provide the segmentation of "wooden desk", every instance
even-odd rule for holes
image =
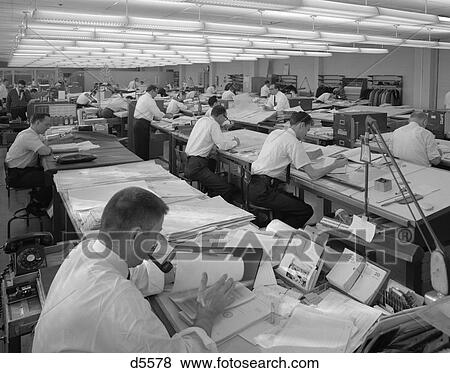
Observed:
[[[58,164],[55,159],[54,155],[43,156],[40,160],[45,172],[55,173],[60,170],[64,170],[85,168],[89,168],[141,161],[139,157],[120,144],[115,136],[107,135],[94,132],[75,132],[74,136],[61,142],[54,142],[54,144],[59,143],[91,141],[93,143],[100,146],[100,148],[90,150],[84,153],[94,154],[97,158],[94,161],[69,164]]]

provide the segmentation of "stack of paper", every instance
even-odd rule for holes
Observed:
[[[50,145],[50,149],[51,148],[53,153],[65,153],[70,152],[87,151],[93,149],[99,148],[101,146],[93,144],[91,141],[86,141],[78,143],[74,143],[58,144]]]
[[[162,167],[152,160],[150,161],[140,162],[111,166],[83,169],[79,169],[59,171],[54,177],[54,182],[58,191],[77,188],[82,188],[97,185],[118,183],[136,180],[155,180],[166,179],[175,177]]]
[[[248,103],[250,104],[240,106],[236,106],[227,110],[227,115],[230,120],[232,120],[256,124],[267,120],[273,116],[276,116],[276,113],[273,111],[264,110],[256,104],[252,103]]]
[[[173,204],[165,218],[163,226],[163,232],[169,240],[175,240],[186,239],[197,235],[198,233],[213,229],[229,227],[235,225],[248,223],[254,219],[255,216],[235,206],[228,203],[220,197],[215,197],[210,199],[190,201]]]
[[[353,323],[347,319],[342,315],[331,315],[312,307],[299,304],[294,310],[292,315],[282,329],[273,334],[266,334],[256,337],[256,342],[264,348],[273,348],[277,351],[304,352],[345,352],[349,343],[351,337],[355,330]]]

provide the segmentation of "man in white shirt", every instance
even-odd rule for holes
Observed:
[[[150,154],[149,148],[150,134],[150,122],[153,120],[160,120],[164,117],[172,118],[172,114],[164,114],[158,107],[154,99],[157,95],[158,88],[154,85],[150,85],[147,89],[145,94],[139,97],[135,108],[134,117],[136,120],[134,126],[134,134],[135,154],[142,158],[144,160],[149,160]]]
[[[223,106],[219,105],[212,108],[211,117],[204,117],[198,120],[191,133],[185,151],[188,157],[184,175],[191,180],[198,181],[206,188],[209,196],[213,197],[219,195],[228,201],[232,201],[233,187],[215,173],[215,161],[212,159],[207,159],[215,144],[220,150],[228,150],[237,146],[241,143],[237,137],[230,139],[221,132],[221,126],[227,119],[226,114],[226,110]]]
[[[91,103],[96,101],[95,97],[94,97],[97,93],[96,89],[95,89],[90,92],[82,92],[78,97],[76,102],[77,106],[77,110],[79,108],[86,107],[91,105]]]
[[[6,100],[8,95],[8,88],[7,90],[8,81],[9,80],[5,79],[0,83],[0,107],[4,104],[6,104]]]
[[[39,164],[39,156],[43,156],[51,154],[51,148],[44,143],[42,136],[51,125],[49,114],[43,113],[38,113],[33,115],[30,127],[20,132],[11,146],[6,155],[5,161],[8,168],[8,182],[12,187],[21,188],[35,188],[36,192],[33,193],[33,197],[40,208],[45,208],[50,204],[52,197],[52,176],[45,173]]]
[[[302,200],[284,191],[282,178],[291,164],[298,169],[302,169],[313,179],[318,179],[333,170],[346,164],[346,159],[336,159],[333,164],[322,168],[313,168],[310,161],[322,155],[320,150],[308,153],[304,149],[302,142],[313,122],[312,118],[305,112],[294,112],[290,118],[290,128],[271,131],[264,143],[257,159],[251,166],[252,177],[249,187],[249,201],[258,206],[272,209],[276,218],[297,229],[303,227],[313,214],[313,209]]]
[[[234,90],[235,91],[234,87],[232,83],[228,83],[225,87],[224,91],[222,95],[222,100],[230,100],[228,101],[234,100],[235,94]]]
[[[425,128],[428,122],[428,115],[423,112],[415,112],[411,114],[408,125],[398,128],[393,132],[389,147],[394,156],[401,159],[420,165],[425,166],[436,165],[440,163],[442,155],[437,146],[434,135]]]
[[[270,87],[270,81],[268,80],[266,80],[264,84],[261,88],[260,93],[260,97],[266,98],[269,97],[270,93],[269,85]]]
[[[192,90],[186,93],[186,99],[192,100],[196,97],[198,96],[198,92],[194,90]]]
[[[269,88],[271,94],[265,106],[266,111],[267,110],[271,110],[282,111],[286,110],[290,108],[290,105],[286,95],[279,90],[279,86],[274,84],[271,84]]]
[[[188,328],[170,337],[163,324],[153,312],[145,296],[161,293],[165,289],[169,289],[176,276],[176,267],[168,268],[163,272],[164,267],[154,258],[155,244],[163,242],[159,233],[168,207],[158,196],[144,189],[132,187],[121,190],[115,194],[107,204],[102,215],[99,234],[86,239],[72,250],[59,269],[51,285],[35,331],[33,352],[160,353],[193,352],[216,352],[216,345],[209,336],[215,319],[231,301],[230,297],[234,284],[231,278],[225,281],[225,276],[206,291],[207,278],[204,274],[200,286],[202,304],[198,304],[196,320],[193,327]],[[165,263],[170,263],[166,256]]]
[[[130,91],[134,91],[138,89],[139,87],[139,78],[136,77],[135,79],[129,82],[127,89]]]
[[[210,86],[206,89],[205,94],[209,96],[215,95],[216,91],[216,89],[215,85],[212,85]]]
[[[179,114],[180,112],[185,113],[188,115],[193,115],[192,112],[188,111],[187,107],[183,102],[186,97],[186,95],[184,92],[180,92],[177,96],[176,98],[172,98],[168,105],[166,112],[166,113],[176,115],[174,114]]]

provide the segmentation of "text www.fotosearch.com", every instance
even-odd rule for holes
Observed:
[[[287,360],[280,357],[276,359],[247,359],[223,358],[219,356],[215,359],[175,359],[172,363],[172,358],[168,357],[162,358],[153,358],[137,357],[130,361],[131,368],[147,368],[151,369],[156,368],[168,369],[181,367],[183,369],[238,369],[242,368],[265,369],[319,369],[319,360],[289,359]]]

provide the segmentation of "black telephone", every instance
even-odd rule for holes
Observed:
[[[45,253],[43,247],[53,245],[54,240],[52,234],[49,232],[39,232],[37,233],[31,233],[16,237],[13,238],[7,241],[2,247],[5,253],[11,255],[11,260],[13,267],[16,276],[21,275],[35,271],[45,265]]]

